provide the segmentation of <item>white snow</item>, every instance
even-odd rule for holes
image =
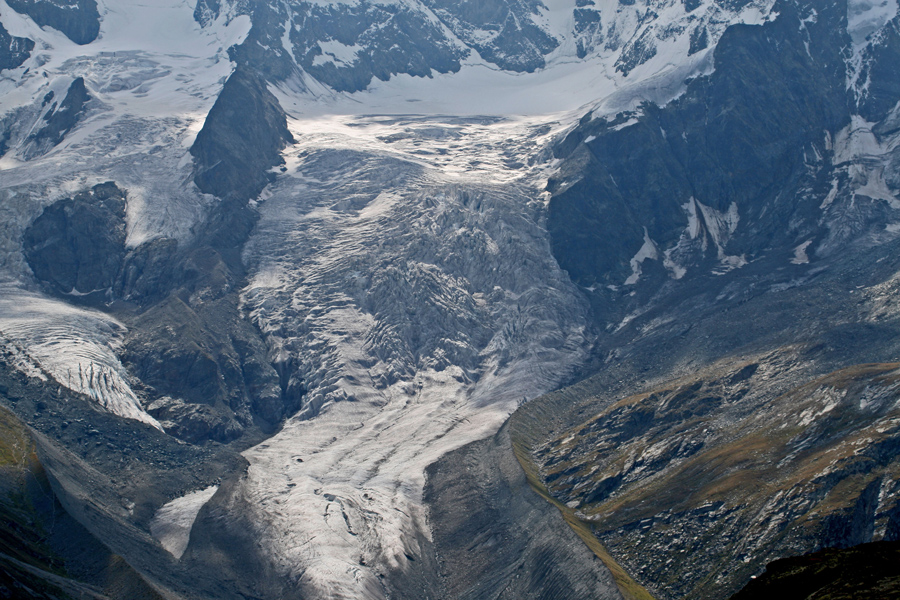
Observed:
[[[323,54],[316,56],[313,62],[314,66],[319,66],[328,62],[334,63],[340,66],[349,66],[355,63],[358,59],[358,55],[363,47],[357,45],[351,46],[346,45],[334,40],[317,42]]]
[[[626,128],[638,123],[640,121],[636,118],[631,118],[622,123],[615,125],[610,129],[614,131],[618,131]]]
[[[737,203],[731,202],[728,211],[724,213],[695,200],[694,201],[702,213],[707,232],[716,248],[720,266],[715,272],[719,274],[723,274],[731,270],[745,266],[747,262],[744,256],[726,255],[725,248],[731,236],[737,229],[740,219]]]
[[[686,232],[691,239],[696,239],[700,233],[700,222],[698,215],[697,202],[692,196],[688,202],[682,205],[682,209],[687,213],[688,221]]]
[[[429,536],[422,498],[425,467],[451,449],[492,434],[519,402],[553,388],[586,354],[586,305],[552,259],[544,231],[528,218],[529,205],[542,205],[538,186],[543,170],[524,164],[551,133],[536,127],[540,119],[333,115],[292,120],[299,141],[287,156],[288,175],[274,184],[260,209],[263,216],[244,254],[253,275],[242,302],[268,338],[274,355],[293,354],[309,390],[307,408],[287,423],[279,434],[245,453],[252,465],[239,493],[251,500],[266,549],[288,575],[321,589],[328,597],[378,598],[378,575],[420,555],[419,535]]]
[[[634,257],[629,261],[632,269],[632,274],[625,280],[624,285],[634,285],[639,281],[642,270],[642,262],[645,260],[658,260],[659,253],[656,244],[650,238],[645,226],[644,231],[643,244]]]
[[[165,118],[180,116],[203,120],[221,85],[220,80],[234,68],[227,58],[227,48],[245,37],[250,27],[249,17],[244,16],[203,29],[194,21],[192,4],[181,0],[161,0],[151,3],[134,0],[100,1],[101,30],[99,39],[86,46],[78,46],[54,30],[41,30],[29,19],[9,9],[4,0],[0,0],[0,19],[13,35],[27,35],[39,41],[32,57],[20,69],[31,68],[32,72],[20,79],[14,93],[9,88],[13,81],[4,82],[0,89],[4,96],[4,109],[30,102],[57,73],[84,77],[93,91],[100,92],[103,100],[122,107],[127,114]],[[142,87],[134,86],[142,77],[148,82]]]
[[[678,264],[673,258],[675,248],[670,248],[665,251],[664,254],[663,266],[671,272],[671,277],[676,280],[682,279],[687,272],[686,268]]]
[[[304,85],[315,92],[295,100],[293,113],[298,119],[315,115],[354,114],[510,115],[531,116],[577,112],[585,114],[588,105],[595,107],[596,117],[636,109],[644,100],[664,104],[683,93],[685,80],[712,71],[711,49],[728,24],[735,22],[761,24],[769,18],[772,0],[759,0],[748,4],[737,13],[726,14],[713,2],[706,2],[688,15],[677,1],[654,7],[657,51],[655,56],[636,68],[626,77],[614,69],[624,42],[648,26],[645,10],[640,4],[627,6],[608,0],[596,2],[606,32],[615,31],[622,41],[618,46],[607,48],[603,45],[584,59],[575,58],[576,37],[572,31],[574,0],[555,0],[545,3],[536,23],[560,42],[560,46],[546,57],[547,66],[532,73],[516,73],[502,70],[474,53],[465,61],[459,73],[437,74],[424,78],[396,74],[387,81],[374,79],[367,90],[350,94],[333,92],[309,78],[304,79]],[[334,62],[338,67],[353,64],[365,49],[331,40],[318,42],[323,53],[315,58],[316,64]],[[690,26],[702,15],[709,14],[709,48],[688,57]],[[433,15],[428,8],[409,1],[426,15]]]
[[[830,412],[836,408],[847,394],[847,389],[841,390],[834,388],[826,388],[819,391],[811,400],[808,407],[800,415],[800,419],[798,423],[799,427],[807,427],[824,415]]]
[[[84,122],[47,155],[23,162],[28,129],[11,141],[12,149],[1,159],[0,218],[0,329],[5,345],[15,345],[23,371],[48,374],[65,386],[93,397],[100,405],[121,416],[139,420],[159,428],[159,424],[143,411],[115,354],[125,327],[103,313],[74,308],[30,290],[31,274],[24,262],[19,244],[25,228],[50,203],[108,179],[128,190],[127,217],[128,245],[133,246],[162,235],[184,240],[206,211],[210,201],[189,184],[191,163],[184,160],[187,151],[232,67],[226,50],[249,32],[249,18],[221,19],[203,30],[193,19],[193,4],[184,0],[162,0],[150,3],[133,0],[99,2],[102,19],[100,38],[87,46],[78,46],[53,29],[42,29],[0,0],[0,19],[12,35],[31,37],[37,42],[31,58],[10,77],[0,78],[0,118],[12,115],[26,125],[39,123],[42,114],[41,101],[51,90],[59,102],[75,77],[83,77],[94,102]]]
[[[182,239],[205,212],[208,201],[186,186],[190,173],[190,163],[183,160],[233,65],[227,58],[228,47],[243,40],[250,28],[248,16],[229,19],[225,15],[205,29],[193,20],[193,5],[183,0],[165,0],[149,3],[133,0],[100,2],[102,20],[99,40],[85,46],[78,46],[53,29],[39,29],[31,20],[9,9],[4,0],[0,0],[0,20],[13,35],[26,35],[38,41],[32,56],[18,71],[19,77],[0,79],[0,116],[39,104],[48,91],[60,92],[75,77],[83,77],[90,94],[100,101],[91,117],[41,161],[21,162],[19,154],[24,147],[22,139],[0,162],[0,170],[4,170],[4,189],[26,184],[50,194],[88,171],[95,180],[114,179],[120,186],[134,188],[137,194],[152,196],[152,203],[136,197],[128,206],[129,245],[135,245],[162,234]]]
[[[889,188],[885,180],[884,172],[891,160],[891,155],[900,145],[900,136],[894,135],[882,141],[877,138],[872,129],[875,125],[866,121],[861,116],[855,115],[851,119],[851,123],[837,133],[834,139],[834,164],[845,168],[850,178],[850,190],[853,195],[865,196],[872,199],[886,201],[893,209],[900,209],[900,201],[897,197],[897,193]],[[831,191],[821,205],[826,209],[833,201],[837,192],[836,181]]]
[[[151,535],[158,540],[163,547],[177,559],[181,558],[188,545],[191,531],[195,520],[201,508],[211,499],[218,489],[218,486],[212,486],[205,489],[195,491],[167,503],[158,510],[149,524]]]
[[[834,201],[837,196],[839,183],[839,179],[835,178],[832,182],[832,186],[827,195],[821,204],[819,208],[822,210],[826,210]]]
[[[796,264],[796,265],[809,263],[809,258],[807,254],[807,249],[812,242],[812,240],[808,240],[797,246],[794,250],[794,257],[790,260],[791,264]]]
[[[852,165],[849,170],[853,182],[866,182],[856,187],[854,193],[858,195],[866,196],[875,200],[882,200],[888,203],[893,209],[900,209],[900,201],[897,197],[897,193],[890,189],[887,184],[884,177],[884,165],[880,165],[873,168],[865,168],[859,165]]]
[[[854,115],[851,119],[851,123],[837,133],[834,140],[834,164],[839,165],[859,158],[880,156],[884,154],[885,150],[878,141],[872,130],[874,124],[866,121],[860,115]]]
[[[694,200],[695,204],[700,208],[707,230],[713,242],[722,254],[724,245],[727,243],[728,239],[735,231],[739,222],[739,216],[737,204],[733,202],[729,205],[729,209],[727,213],[723,213]]]
[[[713,274],[724,274],[734,269],[745,266],[747,262],[744,256],[728,255],[725,250],[729,240],[736,230],[740,220],[738,205],[732,202],[725,213],[704,204],[692,197],[682,206],[687,218],[687,225],[677,244],[664,251],[663,266],[670,271],[674,279],[681,279],[686,273],[686,268],[679,261],[697,251],[705,253],[711,244],[715,247],[719,263],[713,270]]]
[[[897,0],[849,0],[848,5],[848,30],[855,50],[865,45],[869,36],[882,28],[897,14],[898,6]]]
[[[847,76],[847,87],[855,93],[858,100],[864,97],[867,92],[869,84],[868,76],[864,79],[860,78],[865,72],[866,48],[877,42],[881,31],[896,16],[898,9],[897,0],[849,0],[847,8],[848,32],[851,38],[851,51],[846,59],[848,67]]]

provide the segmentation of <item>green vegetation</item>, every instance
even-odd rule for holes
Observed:
[[[900,460],[895,449],[900,442],[900,363],[858,364],[805,382],[794,349],[785,348],[749,359],[724,360],[700,372],[615,401],[596,399],[597,412],[573,426],[553,419],[553,403],[564,402],[562,395],[519,409],[511,423],[515,452],[533,487],[560,510],[568,524],[611,569],[624,594],[649,594],[634,579],[653,586],[653,593],[672,598],[725,598],[757,573],[765,560],[834,545],[844,546],[872,540],[872,532],[891,527],[896,501],[891,495],[879,501],[879,489],[900,477]]]
[[[531,458],[531,450],[526,438],[532,436],[516,435],[522,429],[514,427],[511,433],[514,454],[525,472],[526,478],[531,487],[543,498],[557,508],[565,521],[594,554],[599,558],[610,571],[618,588],[626,600],[655,600],[653,596],[630,576],[615,560],[592,533],[590,524],[577,517],[573,510],[555,499],[544,485],[540,478],[538,468]]]

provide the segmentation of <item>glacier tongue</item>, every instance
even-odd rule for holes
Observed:
[[[115,319],[97,311],[76,308],[60,301],[48,299],[6,283],[0,283],[0,349],[9,356],[15,357],[14,363],[20,370],[38,377],[46,378],[45,373],[67,388],[89,396],[109,411],[122,417],[138,420],[162,430],[160,424],[144,411],[129,384],[125,369],[114,352],[125,332],[125,327]]]
[[[273,360],[292,367],[307,387],[307,404],[278,434],[244,454],[252,464],[237,493],[250,500],[265,547],[293,580],[316,589],[321,597],[348,598],[382,597],[378,575],[404,567],[421,552],[418,540],[429,537],[422,497],[425,467],[451,449],[492,434],[521,400],[557,387],[588,354],[587,305],[552,258],[544,229],[536,220],[538,190],[524,181],[492,182],[487,170],[446,175],[417,158],[430,144],[402,146],[402,140],[383,138],[379,119],[348,119],[355,136],[341,134],[345,124],[303,136],[288,158],[289,173],[273,185],[260,208],[262,218],[244,253],[252,278],[242,297],[244,304],[269,341]],[[392,130],[429,127],[437,149],[446,142],[458,146],[457,155],[495,165],[498,135],[513,144],[528,142],[531,130],[520,123],[495,123],[495,130],[469,120],[395,117]]]

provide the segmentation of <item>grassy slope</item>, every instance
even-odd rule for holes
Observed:
[[[838,371],[772,397],[764,393],[754,399],[764,381],[775,379],[772,364],[785,359],[771,353],[749,377],[743,375],[746,363],[729,363],[628,397],[614,403],[574,427],[556,421],[554,404],[569,401],[562,395],[516,413],[513,429],[517,455],[535,489],[561,509],[568,522],[602,558],[605,552],[590,532],[613,534],[615,555],[630,565],[648,550],[648,534],[664,546],[672,545],[687,556],[719,544],[719,550],[688,566],[691,561],[675,561],[679,568],[650,568],[655,585],[672,590],[693,574],[694,581],[684,590],[699,598],[723,592],[717,573],[731,571],[734,580],[747,580],[759,566],[752,562],[735,566],[735,557],[745,549],[746,540],[767,539],[757,552],[792,553],[793,546],[807,550],[836,521],[845,520],[870,484],[895,479],[898,464],[884,452],[893,445],[898,411],[891,408],[898,393],[898,363],[859,365]],[[752,516],[765,509],[768,500],[778,496],[785,497],[784,506],[794,514],[786,528],[771,540]],[[736,521],[703,526],[691,533],[690,515],[716,502]],[[696,452],[640,462],[662,446],[684,448],[683,440],[693,441],[704,437]],[[880,395],[883,406],[876,417],[858,406]],[[642,521],[654,523],[646,534],[618,533]],[[631,589],[631,580],[618,565],[611,567],[624,590]],[[684,533],[671,532],[664,515],[674,513],[688,520],[674,521]],[[610,492],[591,499],[590,492],[611,481],[615,482]],[[535,440],[553,439],[534,456]],[[832,398],[842,398],[833,410],[820,411]],[[562,503],[574,498],[578,501],[577,512]],[[753,410],[759,401],[765,403],[766,411]],[[710,397],[721,403],[708,407]],[[806,506],[803,498],[818,498]],[[804,421],[804,415],[812,415],[810,424]],[[720,418],[729,410],[733,418]],[[644,419],[648,426],[634,425]]]
[[[653,596],[630,576],[613,558],[593,534],[590,525],[578,518],[573,510],[552,497],[540,478],[537,466],[532,459],[532,444],[543,431],[537,427],[536,417],[545,425],[550,421],[521,408],[511,423],[511,433],[514,454],[522,467],[531,486],[539,495],[558,509],[566,522],[590,549],[609,569],[621,593],[626,600],[654,600]]]

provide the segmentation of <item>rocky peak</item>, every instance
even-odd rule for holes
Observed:
[[[7,0],[9,7],[18,12],[29,16],[37,24],[42,27],[46,26],[59,30],[75,43],[81,45],[88,44],[96,39],[100,30],[100,17],[96,0]]]
[[[4,70],[17,68],[29,58],[31,51],[34,47],[34,41],[30,39],[21,37],[11,36],[0,22],[0,71]],[[0,149],[0,154],[4,153],[1,147]]]

